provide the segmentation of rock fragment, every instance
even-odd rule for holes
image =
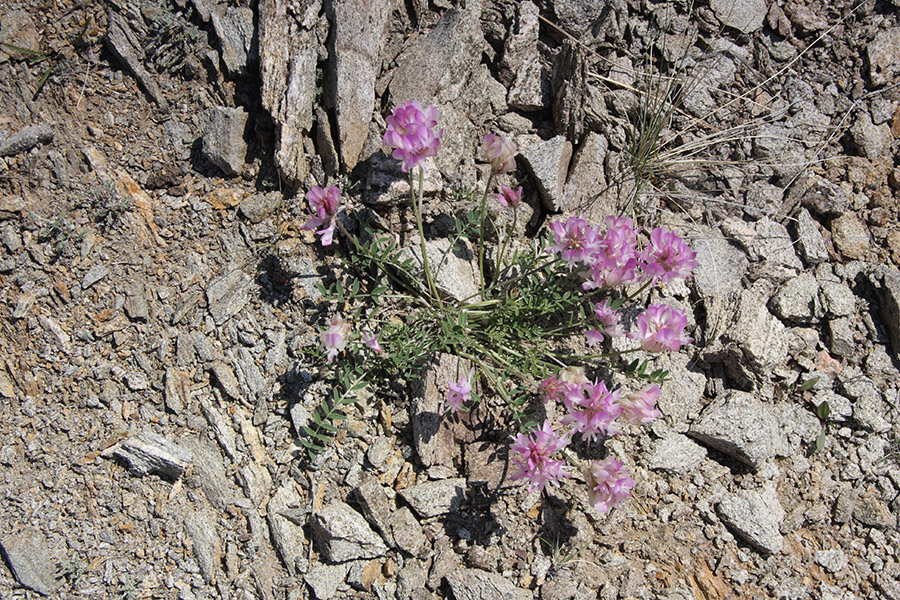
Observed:
[[[729,390],[719,396],[705,408],[697,421],[690,426],[689,435],[756,469],[768,458],[774,456],[779,442],[779,435],[771,410],[750,393],[734,390]]]
[[[206,289],[206,294],[209,311],[217,325],[221,325],[241,311],[249,299],[249,288],[252,281],[251,277],[238,268],[232,268],[224,274],[210,282]]]
[[[495,600],[532,600],[534,596],[530,591],[518,587],[507,578],[495,573],[491,573],[477,569],[463,568],[454,570],[446,574],[445,578],[456,600],[482,600],[488,598]]]
[[[831,221],[832,239],[836,249],[844,256],[851,259],[864,259],[869,249],[869,233],[865,224],[851,211]]]
[[[339,586],[345,581],[348,571],[352,563],[343,563],[341,564],[331,565],[317,564],[311,568],[309,572],[305,574],[303,579],[312,589],[315,596],[318,600],[328,600],[336,595]]]
[[[109,275],[109,269],[103,264],[96,264],[89,269],[82,278],[81,285],[82,290],[85,290]]]
[[[254,12],[249,6],[231,6],[223,7],[223,3],[218,3],[210,12],[213,28],[219,40],[222,59],[229,77],[233,79],[247,74],[249,64],[257,59],[258,50],[255,37]]]
[[[125,462],[130,472],[138,476],[145,476],[149,474],[156,474],[171,480],[178,479],[194,459],[188,451],[156,434],[145,432],[122,441],[104,452],[104,456],[112,455]]]
[[[409,508],[404,506],[392,513],[391,518],[391,525],[390,529],[392,538],[396,547],[414,556],[420,556],[427,547],[428,543],[428,539],[425,534],[422,527]]]
[[[46,596],[50,596],[54,594],[61,584],[61,580],[57,577],[56,565],[52,562],[46,538],[40,531],[28,528],[2,536],[0,540],[0,550],[5,557],[14,577],[19,584]]]
[[[768,11],[765,0],[711,0],[710,6],[718,19],[725,25],[739,30],[744,33],[751,33],[761,28]]]
[[[38,145],[48,144],[52,142],[54,135],[52,129],[47,125],[38,125],[26,126],[14,134],[0,142],[0,157],[11,156],[26,152]]]
[[[813,266],[823,262],[827,261],[829,257],[827,248],[823,237],[818,227],[808,211],[802,207],[798,212],[796,217],[795,234],[797,241],[797,245],[801,258],[805,261],[807,265]]]
[[[380,536],[373,531],[362,516],[342,501],[335,501],[313,515],[311,525],[318,546],[326,558],[332,562],[342,562],[363,558],[376,558],[385,554],[388,550]]]
[[[818,323],[825,314],[819,298],[819,286],[815,275],[809,272],[803,272],[798,276],[787,281],[772,298],[771,305],[774,313],[781,318],[799,324]]]
[[[466,299],[474,298],[479,292],[478,284],[476,280],[477,266],[477,258],[471,245],[464,239],[459,239],[451,247],[451,240],[443,238],[426,241],[425,250],[427,254],[429,266],[434,278],[434,283],[439,294],[450,297],[459,301]],[[421,245],[415,244],[405,250],[406,254],[411,255],[416,266],[424,272]]]
[[[688,473],[698,466],[705,458],[707,450],[682,434],[672,432],[665,437],[656,441],[648,459],[648,468],[676,473]]]
[[[521,150],[519,155],[522,159],[524,165],[535,179],[544,206],[552,212],[561,212],[566,209],[563,191],[570,159],[572,155],[572,145],[564,136],[560,135],[549,140],[533,144]]]
[[[414,382],[410,410],[415,448],[422,463],[426,467],[436,465],[451,465],[456,449],[453,434],[443,416],[443,407],[447,386],[452,382],[458,381],[467,369],[456,356],[442,353],[437,356],[436,363],[429,366],[424,377]]]
[[[140,86],[163,111],[168,111],[168,102],[154,79],[144,67],[143,62],[144,51],[141,43],[125,17],[117,11],[110,10],[109,23],[105,37],[105,44],[115,57],[130,70]]]
[[[306,513],[297,509],[303,505],[293,480],[287,479],[273,495],[267,507],[268,521],[273,543],[283,561],[288,572],[293,575],[304,572],[308,563],[307,558],[306,539],[303,529]]]
[[[326,103],[334,111],[338,136],[338,145],[342,164],[347,171],[351,171],[356,165],[361,151],[369,133],[369,127],[375,102],[375,81],[381,66],[380,56],[385,43],[391,8],[391,0],[380,0],[373,2],[361,2],[354,0],[333,0],[326,5],[332,25],[330,40],[331,59],[329,63]]]
[[[202,143],[203,155],[213,164],[222,170],[226,175],[233,176],[239,174],[245,160],[247,149],[247,143],[243,140],[249,115],[242,107],[233,108],[222,106],[214,106],[207,110],[204,116],[206,123],[202,137]]]
[[[878,31],[873,40],[866,48],[869,66],[869,73],[873,86],[879,86],[891,82],[900,72],[900,27],[894,27],[889,29]]]
[[[437,516],[458,510],[465,500],[466,481],[462,478],[455,478],[424,482],[404,489],[399,492],[401,496],[421,517],[426,518]]]
[[[200,572],[205,582],[211,585],[215,584],[222,553],[221,541],[216,528],[216,524],[219,520],[217,515],[211,510],[205,508],[193,511],[185,519],[184,525],[186,534],[191,538],[194,554],[200,568]]]
[[[783,539],[779,529],[785,514],[774,489],[768,486],[761,492],[753,490],[740,490],[736,493],[727,495],[717,506],[717,512],[727,526],[752,546],[767,554],[774,554],[782,551]]]
[[[533,2],[526,0],[518,4],[516,18],[511,35],[506,40],[500,64],[500,77],[509,89],[507,100],[510,107],[525,111],[539,110],[546,105],[549,83],[549,74],[542,64],[539,55],[536,51],[539,41],[539,9]]]

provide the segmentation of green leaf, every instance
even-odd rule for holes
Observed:
[[[827,401],[822,401],[818,406],[816,412],[818,417],[822,420],[827,420],[830,414],[830,408]]]
[[[810,389],[816,385],[820,378],[820,377],[816,376],[809,379],[804,382],[799,388],[802,391],[806,391]]]
[[[821,452],[824,448],[826,439],[826,435],[824,429],[823,429],[817,437],[815,443],[817,452]]]

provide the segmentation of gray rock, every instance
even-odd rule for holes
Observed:
[[[691,436],[754,468],[758,469],[767,458],[774,456],[779,444],[779,433],[771,408],[765,405],[751,394],[735,390],[729,390],[719,396],[704,409],[698,420],[691,425],[689,432]]]
[[[873,86],[879,86],[893,81],[897,75],[900,75],[900,27],[894,27],[889,29],[878,31],[873,39],[866,48],[869,65],[869,75]]]
[[[694,271],[691,281],[703,298],[717,297],[741,287],[741,281],[747,272],[749,262],[746,254],[725,238],[718,229],[692,226],[682,231],[691,238],[690,245],[696,253],[697,267]]]
[[[145,68],[143,62],[145,52],[138,35],[134,32],[125,16],[117,11],[110,11],[108,28],[104,37],[105,45],[117,59],[129,69],[141,87],[163,111],[167,111],[169,107],[168,102],[155,80]]]
[[[869,430],[878,432],[890,430],[890,425],[884,418],[885,413],[881,393],[873,380],[866,376],[857,367],[847,367],[838,374],[837,386],[840,393],[853,401],[853,417],[860,425]]]
[[[402,172],[400,162],[393,158],[382,154],[374,154],[370,160],[370,167],[366,182],[365,199],[367,203],[386,206],[410,203],[410,184],[409,175]],[[426,159],[423,164],[426,168],[423,179],[422,192],[426,202],[428,198],[435,195],[443,189],[443,181],[439,169],[435,168],[435,159]],[[418,191],[418,174],[416,174],[416,191]]]
[[[182,445],[193,457],[193,468],[190,477],[197,479],[206,498],[215,510],[226,511],[228,506],[232,505],[235,500],[232,481],[226,470],[222,456],[217,447],[209,439],[191,436],[183,440]],[[189,479],[187,483],[192,483]]]
[[[855,356],[857,350],[853,325],[849,318],[830,319],[827,323],[827,330],[830,341],[830,350],[835,354],[842,357],[850,358]]]
[[[845,284],[831,281],[822,281],[820,284],[820,297],[824,308],[827,314],[832,317],[848,317],[856,313],[856,297],[852,290]]]
[[[342,162],[346,171],[351,171],[355,166],[367,137],[375,101],[375,81],[381,66],[380,56],[385,43],[392,4],[390,0],[367,2],[356,0],[331,0],[325,4],[331,23],[329,70],[325,103],[334,110],[338,135],[338,145]]]
[[[815,276],[809,272],[803,272],[798,276],[789,280],[776,292],[771,301],[771,308],[777,316],[788,321],[800,324],[818,323],[825,314],[819,298],[819,286]]]
[[[842,422],[852,417],[853,411],[852,404],[847,398],[836,393],[829,389],[816,391],[812,399],[812,403],[817,407],[823,402],[827,402],[829,410],[829,419],[836,422]]]
[[[802,145],[797,141],[798,137],[803,137],[794,128],[779,124],[769,124],[761,127],[753,139],[753,153],[755,157],[770,163],[776,175],[783,184],[789,183],[798,173],[806,161],[806,156]]]
[[[266,467],[255,462],[251,461],[240,468],[237,474],[237,480],[245,494],[256,507],[260,507],[269,499],[269,493],[273,483],[270,473]]]
[[[887,600],[900,600],[900,582],[893,578],[888,574],[884,572],[879,572],[875,578],[875,584]]]
[[[225,359],[220,348],[213,344],[209,337],[199,330],[194,330],[191,335],[191,341],[195,351],[200,360],[204,362],[220,361]]]
[[[341,501],[334,501],[312,516],[311,528],[319,549],[330,562],[342,562],[363,558],[376,558],[384,555],[388,550],[381,537],[370,528],[363,516]]]
[[[813,444],[821,429],[819,421],[809,408],[794,402],[781,402],[776,404],[772,412],[778,432],[778,444],[776,448],[776,455],[786,457],[796,455],[803,450]]]
[[[343,564],[330,565],[316,564],[309,572],[304,575],[304,580],[312,589],[315,596],[318,600],[327,600],[333,597],[337,592],[338,588],[344,581],[352,563],[341,563]]]
[[[490,490],[497,490],[503,487],[509,487],[516,484],[509,479],[511,465],[508,459],[509,445],[505,443],[475,442],[465,446],[465,460],[467,481],[469,486],[486,484]]]
[[[670,378],[663,387],[657,404],[659,410],[675,424],[682,424],[695,417],[700,411],[701,401],[706,383],[706,377],[694,366],[692,358],[683,353],[671,354],[665,353],[657,357],[656,368],[665,369],[669,371]]]
[[[866,225],[852,212],[848,212],[833,220],[831,224],[832,238],[835,248],[844,256],[851,259],[864,259],[869,249],[869,234]]]
[[[188,451],[156,434],[145,432],[129,438],[104,451],[103,456],[113,456],[125,462],[129,471],[133,474],[141,477],[153,473],[172,480],[178,479],[189,465],[193,462],[193,458]]]
[[[413,382],[411,392],[410,416],[412,423],[415,449],[424,466],[443,465],[450,466],[457,451],[453,434],[446,419],[443,418],[445,397],[449,384],[460,380],[461,376],[467,373],[468,367],[462,364],[458,358],[452,355],[442,353],[437,356],[435,361],[429,366],[424,377]]]
[[[749,289],[742,290],[736,301],[736,311],[733,298],[715,305],[709,304],[707,320],[711,325],[709,350],[704,353],[708,360],[725,362],[724,366],[735,377],[746,380],[756,377],[768,378],[772,370],[786,360],[788,349],[788,337],[786,327],[765,307],[768,299],[765,285],[758,284]]]
[[[428,546],[428,539],[424,532],[422,527],[416,519],[410,509],[404,506],[393,512],[390,518],[390,528],[391,534],[395,547],[414,556],[421,556]]]
[[[210,585],[215,585],[219,565],[221,561],[222,553],[221,542],[215,525],[219,519],[217,514],[207,509],[201,509],[190,512],[184,523],[186,533],[192,541],[194,554],[200,568],[200,572],[205,582]]]
[[[230,398],[235,400],[239,400],[243,398],[238,381],[232,369],[227,364],[220,362],[215,362],[211,364],[209,369],[222,391]]]
[[[713,50],[693,66],[693,70],[703,75],[695,78],[689,91],[684,98],[684,106],[687,111],[697,116],[704,115],[716,107],[716,101],[713,97],[711,92],[732,82],[737,69],[737,65],[747,60],[749,56],[745,49],[720,37],[713,40],[711,45]]]
[[[232,6],[223,7],[223,3],[219,3],[210,11],[213,27],[220,44],[220,53],[228,75],[232,79],[246,75],[248,71],[249,64],[256,61],[258,50],[255,37],[254,12],[250,7]]]
[[[785,514],[774,488],[767,487],[761,492],[750,490],[740,490],[736,493],[725,496],[717,506],[717,512],[724,523],[738,535],[755,548],[767,554],[774,554],[782,551],[783,539],[779,529]]]
[[[739,30],[744,33],[751,33],[761,28],[768,11],[765,0],[710,0],[710,6],[718,19],[725,25]]]
[[[397,59],[398,65],[388,88],[392,107],[415,98],[427,105],[433,101],[448,102],[457,98],[480,61],[481,49],[484,42],[480,21],[481,5],[481,1],[468,3],[466,10],[448,9],[428,34],[415,40]]]
[[[213,405],[209,396],[200,396],[199,400],[201,411],[209,423],[213,433],[221,446],[231,460],[238,460],[236,437],[234,429],[231,425],[229,420]]]
[[[0,549],[5,557],[13,575],[19,584],[46,596],[53,595],[62,583],[57,574],[56,566],[52,561],[47,541],[43,533],[37,530],[26,528],[3,536],[0,540]]]
[[[282,194],[278,192],[271,192],[267,193],[254,194],[244,199],[239,206],[239,211],[243,217],[252,223],[256,224],[261,222],[270,216],[281,206],[282,198]]]
[[[602,41],[609,38],[620,39],[621,28],[628,16],[628,10],[627,3],[621,0],[570,0],[554,2],[552,6],[557,18],[556,24],[565,31],[581,41],[590,45],[595,41]]]
[[[499,67],[499,72],[501,79],[509,89],[506,102],[513,108],[524,111],[539,110],[545,106],[548,98],[549,74],[542,64],[537,50],[540,25],[538,8],[532,1],[526,0],[518,4],[514,23],[510,34],[505,41]]]
[[[288,478],[275,493],[272,497],[267,507],[267,514],[272,541],[286,567],[287,571],[292,575],[305,572],[308,564],[308,559],[306,546],[307,542],[303,529],[305,512],[297,510],[303,505],[294,481]]]
[[[364,517],[369,521],[388,543],[392,543],[391,530],[391,513],[393,509],[392,503],[378,479],[373,476],[368,476],[354,489],[354,495],[357,504],[361,510]]]
[[[652,450],[647,460],[649,469],[666,471],[681,474],[691,472],[704,460],[707,454],[707,450],[682,434],[672,432],[655,442]]]
[[[28,51],[41,52],[41,38],[32,19],[26,10],[10,10],[0,17],[0,59],[10,57],[16,60],[26,60],[34,56]],[[25,50],[25,52],[8,47],[7,44]]]
[[[801,208],[798,212],[796,219],[795,235],[797,240],[797,247],[802,258],[806,264],[812,266],[827,261],[829,257],[827,248],[823,237],[818,227],[806,209]]]
[[[459,301],[467,299],[474,300],[479,292],[479,286],[476,280],[477,268],[477,258],[469,242],[464,239],[457,240],[455,244],[451,246],[451,240],[444,238],[427,241],[425,245],[429,265],[438,293],[443,296]],[[403,254],[412,258],[416,267],[424,273],[424,266],[420,244],[414,244],[403,250]]]
[[[572,155],[572,145],[565,137],[560,135],[549,140],[530,145],[520,151],[523,164],[533,176],[545,207],[552,212],[562,212],[566,207],[563,191],[570,159]]]
[[[85,290],[109,275],[109,268],[102,264],[96,264],[87,271],[82,279],[81,284],[82,290]]]
[[[461,568],[452,571],[446,574],[445,579],[451,590],[456,600],[481,600],[489,598],[493,600],[530,600],[534,597],[531,591],[516,586],[511,580],[496,573],[491,573],[477,569]]]
[[[245,161],[247,146],[244,136],[249,115],[243,108],[232,108],[221,106],[216,106],[208,109],[204,116],[206,123],[202,137],[202,151],[206,159],[219,168],[227,175],[238,175]]]
[[[802,206],[819,215],[826,216],[839,216],[850,209],[851,203],[846,191],[840,186],[816,174],[809,174],[806,179],[800,200]]]
[[[254,357],[248,349],[242,347],[237,350],[234,364],[240,376],[240,382],[241,386],[248,395],[252,397],[264,396],[267,389],[267,383],[257,365]]]
[[[189,372],[178,370],[172,367],[168,367],[166,371],[165,380],[164,396],[166,408],[170,411],[176,414],[180,414],[190,400],[190,394],[191,384]]]
[[[143,282],[136,281],[125,285],[126,300],[123,307],[126,314],[132,321],[148,321],[150,314],[149,306]]]
[[[765,217],[756,223],[757,238],[753,248],[766,263],[797,270],[802,269],[802,265],[794,250],[794,244],[784,226]]]
[[[253,279],[239,268],[232,267],[224,274],[210,282],[206,289],[206,295],[209,311],[217,325],[221,325],[241,311],[249,299],[249,288]]]
[[[466,481],[462,478],[454,478],[434,481],[430,481],[412,486],[399,491],[402,498],[423,518],[428,518],[456,511],[461,507],[465,499]]]
[[[893,141],[890,124],[884,123],[878,125],[874,124],[868,111],[860,111],[859,116],[850,128],[849,132],[851,143],[861,155],[871,160],[875,160],[885,155],[890,148]]]
[[[864,525],[881,529],[889,529],[897,526],[897,519],[885,502],[878,498],[873,494],[864,494],[860,499],[853,512],[853,518]]]
[[[52,129],[47,125],[38,125],[26,126],[14,134],[0,142],[0,157],[11,156],[25,152],[40,144],[48,144],[52,142],[54,135]]]
[[[313,128],[313,105],[316,94],[319,39],[319,17],[322,7],[321,0],[314,0],[300,6],[299,12],[295,3],[284,1],[263,2],[259,4],[259,43],[262,105],[272,116],[278,134],[274,157],[283,176],[293,183],[303,182],[310,170],[304,147],[304,135]]]
[[[845,568],[849,564],[849,559],[845,553],[839,548],[828,550],[817,550],[814,554],[814,561],[831,573],[835,573]]]
[[[572,157],[572,165],[565,185],[563,197],[565,199],[567,212],[573,216],[582,216],[591,223],[602,224],[607,216],[618,214],[618,198],[613,194],[606,193],[607,184],[604,166],[608,151],[608,140],[603,136],[590,130],[585,136],[584,140]]]
[[[835,501],[833,522],[843,525],[849,522],[853,516],[859,501],[858,494],[851,488],[847,488],[840,493]]]
[[[894,357],[900,361],[900,270],[882,265],[875,273],[868,275],[868,279],[877,292],[878,302],[884,325],[888,332]]]

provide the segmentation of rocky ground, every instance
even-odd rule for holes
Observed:
[[[900,109],[900,11],[896,0],[852,2],[736,0],[683,3],[630,0],[320,1],[0,2],[0,298],[4,306],[0,339],[0,598],[352,598],[743,598],[900,599],[900,462],[900,228],[898,224]],[[428,189],[427,235],[440,239],[450,214],[465,209],[462,191],[485,179],[486,167],[477,150],[481,134],[497,130],[515,138],[531,219],[520,235],[532,235],[555,213],[601,217],[622,209],[634,184],[627,156],[635,115],[646,102],[650,69],[681,78],[684,90],[649,187],[643,188],[633,213],[641,225],[666,224],[684,233],[698,253],[697,277],[661,293],[690,310],[692,345],[657,362],[673,374],[659,402],[664,418],[607,442],[639,482],[629,503],[605,516],[594,511],[575,481],[544,497],[508,481],[505,431],[492,430],[477,413],[424,434],[428,417],[443,398],[446,374],[436,367],[423,386],[380,389],[353,408],[328,452],[308,462],[296,436],[331,382],[312,348],[331,308],[316,285],[334,276],[336,249],[322,250],[305,230],[302,196],[311,185],[340,182],[351,200],[346,223],[365,208],[407,242],[403,181],[379,142],[386,114],[398,103],[413,98],[439,106],[446,135]],[[815,414],[822,401],[831,408],[827,424]]]

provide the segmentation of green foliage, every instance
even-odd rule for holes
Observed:
[[[44,242],[49,242],[54,259],[58,258],[66,252],[69,247],[69,242],[74,238],[74,227],[68,220],[64,214],[60,214],[51,220],[38,217],[44,224],[38,232],[38,240]]]
[[[342,410],[347,406],[355,403],[367,385],[361,370],[355,369],[341,373],[335,386],[332,390],[332,396],[321,403],[312,413],[312,424],[302,427],[304,435],[300,439],[301,444],[305,447],[311,460],[324,450],[330,439],[338,431],[337,424],[347,416]]]
[[[133,210],[134,206],[133,200],[120,194],[112,180],[103,180],[100,184],[91,189],[88,198],[88,202],[94,213],[95,220],[107,228],[113,227],[125,213]]]

